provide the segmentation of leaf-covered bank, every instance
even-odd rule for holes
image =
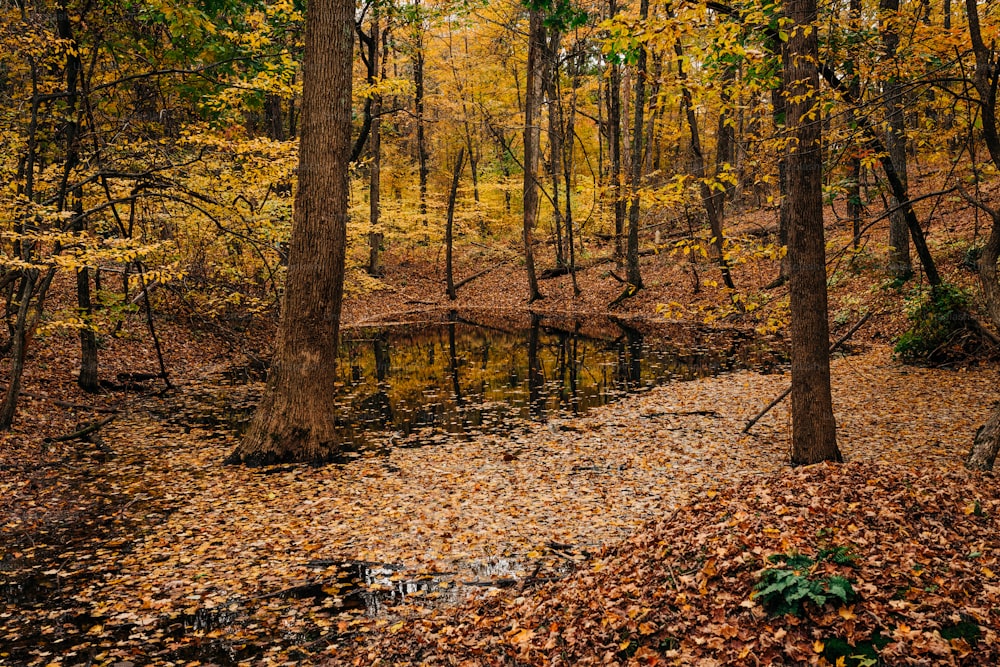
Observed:
[[[841,465],[824,464],[765,476],[717,492],[711,491],[646,526],[566,581],[514,593],[486,596],[453,613],[424,610],[390,633],[375,633],[366,645],[347,648],[329,664],[633,665],[971,665],[994,664],[1000,659],[997,570],[1000,551],[1000,506],[994,478],[932,468],[920,470],[883,463],[860,462]],[[809,581],[828,593],[851,593],[803,600],[798,614],[768,613],[764,585],[776,571],[796,583],[773,593],[793,601]]]
[[[573,568],[594,572],[589,557],[633,534],[651,540],[647,522],[672,514],[671,535],[675,577],[696,577],[712,556],[689,539],[721,522],[721,498],[744,480],[794,480],[787,467],[787,413],[781,405],[744,436],[743,424],[785,387],[786,376],[742,372],[661,387],[579,417],[535,425],[514,423],[504,435],[442,439],[435,446],[405,447],[327,467],[287,466],[254,470],[219,466],[236,436],[219,415],[246,400],[247,386],[228,386],[219,373],[186,381],[174,395],[146,398],[100,432],[111,454],[85,442],[53,444],[38,466],[7,467],[0,472],[3,604],[0,614],[0,662],[11,664],[244,664],[311,663],[357,657],[356,647],[411,626],[422,605],[441,627],[468,622],[468,610],[456,605],[491,584],[532,600],[539,582],[564,579]],[[834,361],[835,405],[845,457],[880,474],[824,469],[832,489],[857,477],[894,488],[908,478],[915,493],[945,494],[950,479],[965,480],[959,470],[974,430],[985,418],[996,387],[994,370],[947,371],[900,366],[882,346]],[[797,549],[814,558],[826,543],[869,547],[856,539],[895,541],[892,521],[871,527],[855,518],[861,534],[842,526],[834,514],[817,523],[774,488],[745,519],[746,539],[768,546],[733,579],[733,605],[745,600],[767,555]],[[938,517],[939,530],[906,513],[911,538],[940,544],[937,558],[991,568],[995,494],[986,480],[945,508],[957,519],[982,522],[981,547],[951,546],[951,531],[967,525]],[[859,562],[879,595],[891,595],[874,573],[892,582],[902,561],[869,555]],[[481,629],[505,646],[516,615]],[[603,645],[606,629],[581,628],[581,647]],[[559,596],[588,595],[578,579],[568,579]],[[663,625],[675,614],[676,594],[660,602]],[[349,574],[359,561],[377,575],[367,578]],[[874,497],[849,512],[880,512]],[[787,520],[765,522],[783,504]],[[540,632],[527,615],[517,628]],[[966,609],[942,609],[938,623]],[[722,574],[736,553],[713,564]],[[863,603],[876,594],[857,584]],[[822,527],[841,531],[826,538],[816,535]],[[890,616],[882,626],[889,634],[898,628]],[[901,618],[921,632],[934,629]],[[724,577],[706,585],[729,588]],[[373,647],[375,659],[390,649]],[[988,630],[988,617],[975,621]]]

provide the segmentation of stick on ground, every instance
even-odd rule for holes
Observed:
[[[792,392],[790,387],[772,401],[761,411],[754,417],[748,421],[742,431],[744,433],[748,433],[753,426]],[[835,342],[830,346],[829,351],[833,352],[845,342],[870,319],[873,312],[869,311],[849,330]]]

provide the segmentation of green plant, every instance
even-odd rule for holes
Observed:
[[[968,310],[969,298],[966,292],[953,285],[943,283],[928,290],[922,289],[916,292],[907,311],[911,326],[897,341],[894,351],[904,361],[934,360],[940,357],[958,332],[966,328],[969,319]]]
[[[873,667],[879,664],[879,652],[891,642],[890,638],[883,635],[881,629],[876,629],[869,639],[852,642],[840,637],[827,638],[823,642],[824,646],[822,654],[828,663],[848,667]]]
[[[792,552],[787,554],[775,554],[768,558],[774,564],[780,563],[785,567],[765,569],[752,594],[773,617],[788,614],[801,615],[808,601],[820,607],[833,600],[847,604],[857,599],[857,594],[854,590],[850,580],[840,576],[813,577],[811,571],[817,561],[807,555]],[[821,550],[818,560],[841,564],[852,564],[856,558],[846,546]]]

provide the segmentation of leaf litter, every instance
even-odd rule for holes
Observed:
[[[939,655],[967,663],[964,634],[945,640],[940,632],[964,623],[977,625],[976,655],[988,655],[995,643],[995,494],[989,480],[958,471],[975,428],[985,420],[996,388],[993,370],[946,371],[901,367],[879,346],[834,363],[835,402],[842,450],[851,465],[790,472],[787,464],[789,413],[780,405],[744,436],[743,424],[784,388],[788,376],[743,372],[660,387],[584,415],[511,430],[508,435],[444,439],[434,446],[402,447],[325,467],[287,466],[258,470],[220,466],[236,438],[228,426],[166,418],[188,410],[194,394],[230,391],[209,378],[121,417],[101,432],[118,456],[108,458],[81,443],[61,461],[27,475],[8,469],[0,477],[4,517],[0,564],[0,664],[278,664],[290,662],[374,662],[401,659],[543,664],[592,660],[722,664],[751,660],[819,661],[818,642],[867,640],[877,631],[892,639],[884,656]],[[858,550],[860,607],[816,610],[795,623],[767,619],[749,599],[749,587],[767,555],[795,550],[815,556],[820,528]]]

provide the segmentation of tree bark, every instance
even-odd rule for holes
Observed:
[[[716,197],[706,181],[705,160],[700,140],[700,133],[694,106],[693,96],[687,82],[687,76],[683,66],[683,47],[679,39],[675,43],[674,47],[677,58],[677,71],[682,90],[682,104],[690,134],[690,155],[691,159],[689,172],[698,182],[700,195],[709,223],[712,235],[712,243],[724,283],[728,289],[735,289],[728,261],[725,256],[724,245],[725,241],[722,223],[725,191],[719,192],[721,196]]]
[[[640,202],[639,189],[641,182],[643,159],[643,138],[647,67],[647,48],[643,45],[639,48],[634,96],[635,107],[630,170],[630,191],[631,199],[628,220],[628,235],[626,247],[626,278],[632,290],[643,289],[643,284],[639,263],[639,232]],[[643,23],[648,19],[649,0],[641,0],[639,20]]]
[[[863,208],[861,196],[861,179],[862,167],[859,153],[860,147],[854,146],[851,150],[851,156],[849,161],[847,213],[852,225],[853,248],[856,253],[861,248],[861,219]],[[849,80],[850,97],[855,100],[860,99],[860,78],[855,57],[861,55],[852,50],[851,57],[844,66]],[[849,27],[854,32],[859,32],[861,28],[861,20],[862,4],[861,0],[850,0],[849,17]],[[850,117],[852,124],[856,125],[859,110],[856,104],[852,104],[850,111]]]
[[[621,66],[616,59],[611,62],[607,90],[608,119],[609,127],[609,150],[611,166],[611,191],[614,205],[615,243],[614,254],[619,269],[624,265],[625,251],[624,236],[626,212],[626,204],[622,191],[622,120],[621,97]],[[609,14],[613,17],[617,11],[617,0],[609,0]]]
[[[559,193],[561,185],[561,167],[563,159],[562,153],[565,137],[563,132],[562,113],[562,104],[558,89],[557,80],[559,75],[558,60],[561,41],[560,32],[550,28],[547,32],[546,48],[543,66],[543,89],[547,98],[548,118],[548,131],[547,135],[549,150],[548,168],[551,185],[551,199],[555,236],[556,267],[566,266],[566,256],[564,244],[563,219]]]
[[[381,131],[381,122],[382,100],[381,94],[376,94],[372,100],[372,118],[369,139],[369,148],[371,159],[369,170],[369,259],[367,271],[370,275],[378,277],[382,275],[381,248],[384,238],[383,232],[379,231],[380,225]],[[371,34],[372,45],[370,49],[370,80],[380,72],[381,39],[378,12],[376,8],[372,21]]]
[[[287,281],[275,352],[265,392],[247,433],[227,462],[263,465],[286,461],[325,461],[337,453],[341,447],[335,428],[334,403],[331,399],[337,392],[335,368],[343,287],[348,191],[348,162],[351,150],[351,98],[354,3],[346,0],[318,0],[307,5],[300,153]]]
[[[1000,405],[993,412],[987,421],[977,432],[970,452],[965,462],[965,467],[971,470],[992,471],[1000,446]]]
[[[98,348],[96,332],[92,327],[93,306],[92,302],[88,267],[81,267],[76,274],[78,306],[85,325],[79,332],[81,347],[81,363],[77,381],[79,387],[83,390],[89,392],[97,392],[100,388],[98,376]]]
[[[778,161],[779,205],[779,219],[778,230],[779,244],[786,248],[786,254],[781,259],[779,265],[779,275],[770,286],[775,287],[785,284],[789,276],[789,266],[790,260],[788,256],[789,242],[790,212],[788,166],[787,154],[782,154]],[[776,132],[782,132],[786,127],[787,107],[784,83],[780,82],[779,87],[772,90],[772,113]]]
[[[899,36],[894,24],[899,10],[899,0],[880,0],[881,22],[881,33],[884,52],[883,57],[896,71],[890,75],[883,85],[883,104],[887,118],[886,148],[905,193],[908,184],[907,171],[906,139],[903,104],[903,87],[898,77],[899,70],[896,52],[899,44]],[[905,280],[912,276],[912,268],[909,250],[909,232],[904,212],[899,207],[900,201],[894,192],[890,198],[890,205],[894,212],[890,215],[889,236],[888,275],[899,280]]]
[[[819,111],[818,44],[815,23],[817,16],[816,0],[788,0],[785,6],[786,14],[792,21],[786,46],[783,52],[784,84],[788,95],[786,124],[790,139],[787,157],[789,216],[789,283],[791,316],[792,426],[791,463],[810,464],[822,461],[842,461],[842,456],[837,446],[830,385],[829,351],[824,230],[823,225],[821,119]]]
[[[453,272],[453,234],[454,214],[457,197],[457,193],[462,169],[464,165],[465,147],[459,149],[456,160],[448,203],[445,235],[446,255],[446,277],[447,293],[450,300],[455,300],[457,296]]]
[[[424,60],[422,16],[419,0],[414,3],[416,25],[415,42],[414,77],[414,89],[416,124],[419,190],[419,211],[426,224],[427,205],[426,201],[429,170],[428,163],[429,158],[426,145],[424,109]]]
[[[529,42],[525,102],[523,186],[523,239],[525,254],[525,264],[529,293],[528,302],[532,303],[542,298],[538,285],[533,256],[533,232],[537,222],[539,205],[538,184],[538,172],[540,141],[540,112],[543,89],[541,62],[545,48],[545,29],[541,12],[532,9],[529,20]]]

